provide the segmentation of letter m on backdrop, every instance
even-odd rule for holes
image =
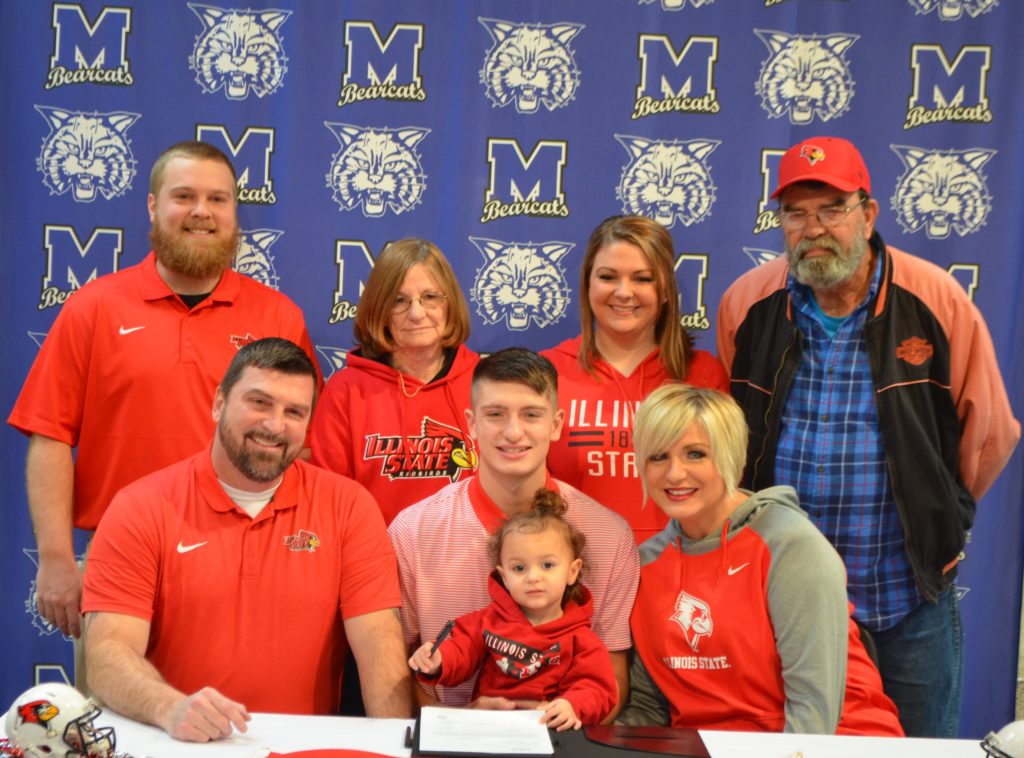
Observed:
[[[47,254],[46,269],[43,279],[43,288],[51,287],[69,293],[100,276],[116,271],[123,248],[123,229],[95,227],[84,245],[73,227],[58,225],[46,225],[44,232],[44,243]]]
[[[423,26],[410,24],[397,24],[393,26],[387,38],[383,41],[374,22],[351,21],[345,23],[344,35],[347,54],[347,69],[343,78],[343,85],[354,84],[364,87],[384,83],[399,85],[412,84],[421,87],[422,83],[419,68],[419,58],[423,43]]]
[[[695,36],[689,37],[681,51],[677,53],[667,35],[639,34],[638,54],[641,64],[640,82],[636,94],[637,99],[645,96],[658,100],[680,96],[698,98],[710,95],[712,100],[717,100],[717,93],[713,83],[714,67],[718,57],[718,38]]]
[[[51,23],[55,32],[54,53],[49,60],[51,69],[59,66],[69,70],[84,68],[116,69],[129,65],[126,57],[127,35],[131,32],[132,12],[130,8],[104,7],[93,24],[89,21],[80,5],[60,3],[54,3]]]
[[[950,106],[968,107],[980,105],[985,110],[990,109],[987,94],[987,76],[991,66],[991,48],[986,46],[963,46],[951,63],[941,46],[930,44],[916,44],[912,46],[911,63],[914,79],[913,91],[909,100],[909,107],[940,108]]]
[[[562,176],[567,158],[567,143],[559,141],[539,140],[528,157],[515,139],[488,139],[488,153],[487,158],[490,170],[490,182],[485,194],[485,203],[496,199],[506,203],[524,200],[543,202],[555,200],[565,202],[562,184]]]
[[[338,268],[337,288],[334,293],[334,304],[344,301],[348,301],[354,304],[361,298],[365,283],[373,269],[374,259],[365,241],[361,240],[337,240],[335,244],[335,258]]]
[[[247,127],[237,142],[232,139],[225,127],[218,125],[200,125],[196,128],[196,139],[214,145],[230,156],[237,174],[239,188],[265,188],[269,191],[273,191],[273,182],[271,176],[271,159],[274,151],[275,133],[274,128]]]

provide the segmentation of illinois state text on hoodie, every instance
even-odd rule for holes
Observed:
[[[484,609],[459,617],[450,637],[441,643],[442,669],[437,677],[417,676],[424,683],[438,682],[450,686],[459,684],[480,672],[473,694],[524,700],[551,700],[561,697],[569,701],[578,718],[585,724],[597,724],[610,714],[617,701],[617,686],[608,650],[589,627],[594,605],[589,590],[582,586],[583,596],[580,602],[568,601],[559,619],[533,626],[502,584],[492,574],[487,587],[493,602]]]
[[[464,410],[469,407],[472,372],[480,357],[461,344],[449,357],[450,367],[445,375],[427,383],[400,373],[389,365],[362,357],[356,350],[348,354],[346,366],[330,378],[314,414],[311,439],[312,463],[357,480],[371,492],[388,523],[405,507],[433,494],[446,485],[475,473],[476,453],[467,428]]]
[[[627,377],[599,357],[592,362],[596,376],[585,372],[578,362],[582,339],[578,336],[542,353],[556,366],[559,376],[558,396],[560,408],[565,412],[565,422],[560,439],[552,443],[547,460],[549,470],[555,478],[568,483],[624,517],[631,527],[639,544],[660,531],[668,520],[653,502],[644,503],[633,447],[633,418],[640,402],[656,388],[671,380],[657,348]],[[719,361],[708,352],[695,350],[684,380],[690,384],[729,392],[729,379]]]

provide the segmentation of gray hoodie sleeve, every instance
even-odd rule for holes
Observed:
[[[754,527],[768,543],[772,557],[768,578],[767,602],[775,634],[786,698],[785,732],[833,734],[837,728],[845,694],[849,619],[845,569],[837,551],[802,513],[775,508],[766,512]]]
[[[631,660],[630,673],[630,692],[626,703],[615,721],[616,724],[632,726],[670,726],[670,715],[668,702],[648,673],[639,655],[634,648],[630,653]]]

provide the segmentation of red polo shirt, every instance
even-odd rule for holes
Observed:
[[[214,393],[231,359],[244,344],[265,337],[284,337],[300,345],[317,364],[300,309],[286,296],[229,269],[208,298],[191,310],[170,290],[157,271],[152,252],[143,262],[85,285],[67,300],[42,346],[7,422],[26,434],[40,434],[77,447],[74,488],[74,526],[94,530],[111,499],[124,486],[145,475],[204,449],[214,433],[211,412]]]
[[[351,480],[298,461],[290,466],[272,501],[253,520],[230,500],[217,481],[208,450],[142,479],[118,493],[93,539],[85,581],[83,612],[117,612],[151,621],[147,658],[171,685],[188,694],[210,685],[254,711],[311,714],[336,714],[345,651],[342,620],[401,604],[395,559],[379,509],[364,488]]]

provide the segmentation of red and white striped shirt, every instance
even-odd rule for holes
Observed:
[[[506,517],[482,489],[477,477],[450,484],[434,495],[401,511],[388,529],[398,560],[402,599],[401,615],[405,641],[408,646],[434,639],[447,621],[488,606],[487,576],[495,569],[487,547],[492,534]],[[593,630],[611,652],[630,649],[629,618],[638,586],[639,560],[632,532],[625,520],[572,487],[549,477],[547,487],[558,490],[567,504],[566,521],[586,536],[583,581],[594,597]],[[436,686],[436,697],[447,706],[461,706],[469,702],[476,677],[456,687]]]

